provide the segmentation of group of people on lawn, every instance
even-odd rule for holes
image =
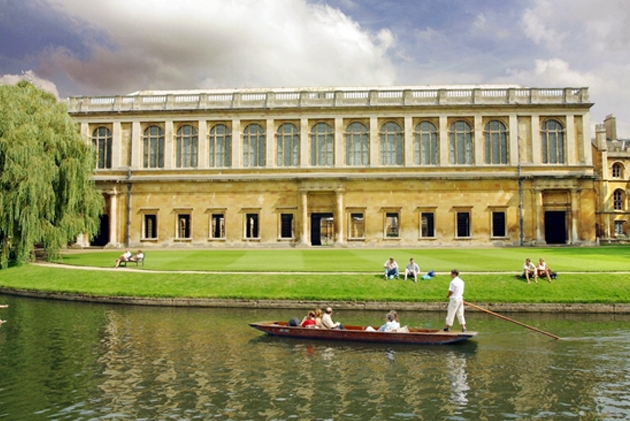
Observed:
[[[399,268],[398,264],[392,256],[384,264],[384,271],[385,279],[399,279]],[[409,264],[405,267],[404,278],[405,282],[409,276],[413,277],[414,282],[417,282],[420,271],[420,268],[413,258],[410,258]]]
[[[128,250],[130,249],[125,249],[124,253],[118,257],[115,261],[115,267],[119,267],[121,263],[126,262],[139,262],[143,261],[144,257],[144,253],[140,250],[134,255]]]
[[[538,283],[538,278],[547,278],[548,282],[551,283],[552,276],[551,278],[552,271],[547,265],[544,259],[542,258],[539,259],[538,265],[534,265],[528,257],[524,263],[523,268],[523,272],[522,276],[526,279],[529,285],[532,277],[533,277],[535,283]]]

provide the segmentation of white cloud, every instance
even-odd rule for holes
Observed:
[[[396,41],[388,29],[371,34],[339,11],[322,4],[312,4],[304,0],[248,0],[236,2],[220,0],[139,1],[115,0],[51,0],[63,12],[108,34],[113,48],[94,43],[90,46],[92,54],[87,60],[61,48],[46,52],[41,58],[44,68],[61,69],[84,88],[102,92],[121,93],[143,89],[176,89],[206,87],[349,85],[386,85],[395,82],[395,69],[387,55]]]
[[[48,80],[41,78],[35,74],[32,70],[24,71],[21,75],[10,74],[0,75],[0,85],[4,84],[8,85],[12,85],[17,83],[22,80],[26,80],[30,82],[41,89],[53,94],[58,98],[59,94],[56,85],[52,82]]]

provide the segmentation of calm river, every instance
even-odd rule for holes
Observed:
[[[248,326],[247,322],[303,316],[299,310],[201,309],[101,305],[38,300],[0,295],[0,302],[11,306],[0,310],[0,318],[9,321],[0,327],[0,420],[431,420],[630,420],[630,316],[508,315],[567,339],[558,341],[482,313],[467,312],[469,329],[481,332],[474,341],[459,345],[430,347],[386,346],[292,340],[270,338]],[[337,310],[334,318],[346,324],[381,324],[382,313]],[[401,312],[402,324],[424,327],[441,327],[444,314]]]

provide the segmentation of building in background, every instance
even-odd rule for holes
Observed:
[[[630,187],[630,140],[617,139],[616,120],[613,115],[608,115],[603,124],[596,125],[596,139],[593,146],[594,154],[594,165],[598,180],[597,186],[598,188],[597,236],[600,241],[606,243],[630,243],[630,210],[628,206],[628,194]]]
[[[500,246],[567,244],[574,245],[596,244],[597,199],[590,127],[590,106],[587,88],[536,89],[519,86],[413,86],[378,88],[319,88],[144,92],[112,97],[73,97],[68,100],[69,111],[87,140],[94,143],[97,155],[95,179],[106,200],[99,236],[93,240],[92,245],[143,247],[275,247],[316,246],[379,247]]]

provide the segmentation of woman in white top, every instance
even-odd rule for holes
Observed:
[[[551,279],[550,274],[551,270],[547,267],[545,262],[543,258],[540,258],[537,267],[538,277],[545,277],[547,278],[549,283],[551,283]]]

